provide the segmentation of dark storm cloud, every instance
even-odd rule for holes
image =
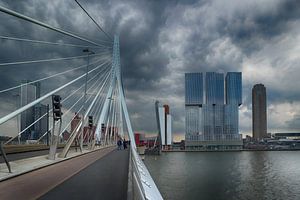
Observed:
[[[300,17],[300,2],[297,0],[290,0],[286,1],[280,1],[276,8],[277,9],[271,9],[265,12],[260,12],[253,10],[254,15],[252,15],[247,12],[242,13],[237,11],[236,16],[232,21],[220,20],[220,31],[224,34],[229,34],[229,35],[234,43],[241,47],[243,51],[247,54],[259,49],[265,43],[261,41],[264,40],[269,43],[272,38],[284,33],[289,29],[288,26],[290,21],[298,20]],[[259,9],[259,4],[257,4],[257,8]],[[248,9],[256,9],[252,7]],[[269,6],[272,6],[271,2]]]
[[[80,1],[109,34],[120,34],[121,60],[123,78],[129,109],[135,129],[150,132],[156,132],[154,105],[155,100],[170,104],[173,116],[175,133],[184,133],[184,72],[199,72],[216,71],[220,72],[237,71],[243,71],[243,97],[244,103],[241,109],[241,131],[249,132],[251,127],[251,87],[258,82],[263,82],[268,90],[268,104],[278,106],[287,102],[299,102],[299,93],[296,88],[290,87],[290,80],[284,80],[285,74],[294,72],[290,79],[297,81],[295,74],[300,71],[295,68],[300,65],[298,58],[289,58],[290,54],[284,55],[279,52],[267,53],[274,49],[280,49],[284,51],[294,46],[288,40],[289,36],[296,37],[298,32],[296,26],[299,22],[300,12],[299,6],[300,2],[296,0],[284,1],[253,1],[249,2],[236,0],[224,1],[143,1],[136,0],[126,1]],[[43,0],[12,1],[4,0],[0,4],[57,27],[74,32],[97,41],[108,40],[78,7],[74,1],[49,1]],[[1,62],[5,62],[17,60],[36,59],[82,55],[82,49],[50,47],[0,40]],[[4,35],[52,41],[63,41],[69,43],[84,44],[76,40],[0,13],[0,34]],[[34,79],[69,69],[72,66],[78,66],[85,63],[85,58],[56,64],[33,65],[29,68],[21,68],[7,70],[0,68],[1,88],[3,89],[18,84],[20,80],[29,78]],[[83,72],[83,70],[44,85],[44,90],[47,91]],[[258,75],[253,72],[252,67],[271,65]],[[275,72],[283,66],[287,68],[278,79],[282,84],[277,84]],[[294,122],[286,122],[285,127],[296,127]],[[298,117],[293,117],[288,120],[297,121]],[[277,118],[273,116],[271,120],[275,122]]]

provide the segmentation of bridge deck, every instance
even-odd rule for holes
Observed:
[[[114,199],[122,196],[122,199],[126,199],[127,191],[128,156],[128,151],[115,151],[114,148],[107,148],[81,156],[53,165],[4,181],[0,182],[0,197],[4,199],[35,199],[39,198],[44,199],[100,199]]]
[[[84,200],[87,199],[91,200],[95,199],[120,200],[120,199],[125,200],[127,199],[127,192],[129,152],[128,150],[115,150],[97,161],[80,172],[74,176],[64,182],[53,189],[40,198],[42,200],[71,199],[75,200],[80,199]]]

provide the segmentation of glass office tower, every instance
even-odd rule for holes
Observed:
[[[186,73],[185,76],[185,105],[190,106],[199,106],[203,104],[203,77],[202,73]]]
[[[223,105],[224,103],[224,76],[222,73],[208,72],[207,72],[205,76],[205,82],[206,102],[205,102],[206,104],[217,105]]]
[[[207,72],[205,76],[205,85],[206,91],[205,89],[206,94],[205,95],[206,99],[205,108],[203,109],[204,121],[204,134],[206,139],[213,140],[217,137],[214,136],[217,134],[223,134],[224,114],[224,76],[222,73],[208,72]]]
[[[49,119],[47,115],[44,114],[46,114],[48,109],[46,105],[41,104],[37,104],[21,113],[20,127],[23,132],[21,135],[21,141],[32,140],[36,140],[40,138],[43,134],[47,132]],[[21,86],[21,92],[20,97],[21,95],[20,101],[21,99],[20,106],[24,106],[39,98],[40,98],[41,92],[41,86],[40,82],[30,83],[32,81],[28,80],[23,80]],[[43,117],[41,116],[46,115]]]
[[[226,75],[225,85],[226,87],[226,104],[242,105],[242,76],[241,72],[228,72]]]
[[[226,74],[225,81],[224,78],[224,74],[213,72],[207,72],[204,77],[205,91],[203,91],[203,76],[198,73],[185,75],[186,101],[186,141],[185,146],[189,149],[209,149],[213,150],[224,149],[242,149],[242,138],[239,132],[238,126],[239,124],[239,107],[242,103],[242,74],[239,72],[230,72]],[[202,103],[203,93],[204,95],[205,103]]]
[[[203,77],[202,73],[186,73],[185,76],[185,117],[186,121],[185,122],[186,138],[189,138],[189,136],[194,136],[201,135],[202,133],[202,115],[203,93]]]
[[[226,93],[226,103],[224,111],[224,133],[233,135],[239,133],[239,127],[238,129],[239,121],[239,114],[238,116],[239,107],[242,103],[242,76],[241,72],[228,72],[226,75],[225,81]]]

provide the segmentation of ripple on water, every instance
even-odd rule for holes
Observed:
[[[160,156],[147,156],[145,162],[165,199],[179,200],[180,199],[198,199],[211,200],[234,199],[238,200],[261,199],[291,200],[300,199],[300,152],[293,151],[293,152],[284,151],[280,152],[266,152],[263,151],[259,152],[180,152],[164,153]]]

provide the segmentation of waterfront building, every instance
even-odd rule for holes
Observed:
[[[158,106],[159,120],[158,118],[159,123],[160,131],[161,144],[163,149],[171,149],[172,143],[173,143],[172,132],[172,117],[170,113],[170,110],[168,105]]]
[[[238,149],[242,148],[242,139],[238,129],[238,113],[239,107],[242,103],[242,78],[240,72],[230,72],[226,74],[226,78],[225,81],[223,73],[207,72],[204,77],[205,87],[205,91],[203,91],[203,78],[202,73],[194,73],[198,75],[191,76],[191,73],[185,75],[185,79],[186,96],[189,95],[186,99],[185,108],[186,118],[185,125],[186,135],[185,139],[186,139],[185,145],[187,149]],[[205,103],[201,102],[201,104],[191,103],[188,99],[197,99],[200,95],[202,98],[204,93]],[[190,84],[192,78],[197,84]],[[197,97],[193,97],[193,93],[199,96]],[[198,94],[200,90],[201,95]],[[197,81],[194,80],[198,77]],[[226,95],[226,101],[225,98],[225,93]],[[199,87],[198,89],[195,85]]]
[[[280,140],[296,140],[300,142],[300,133],[298,132],[292,132],[288,133],[274,133],[274,135],[273,135],[275,139]]]
[[[201,135],[203,131],[202,126],[202,109],[204,108],[197,106],[186,106],[185,109],[185,119],[186,134],[191,135]]]
[[[226,75],[225,83],[226,93],[226,104],[235,105],[236,105],[240,106],[242,103],[242,73],[240,72],[228,72]]]
[[[262,84],[255,84],[252,90],[252,118],[253,138],[257,140],[260,140],[267,137],[267,119],[266,100],[266,89],[264,85]]]
[[[203,74],[201,73],[186,73],[185,76],[185,119],[186,117],[185,124],[186,134],[189,135],[193,136],[198,135],[202,135],[203,131],[202,118],[203,93]]]
[[[21,131],[24,131],[21,135],[21,139],[22,141],[39,139],[37,138],[39,134],[35,133],[36,129],[35,130],[35,125],[31,125],[35,122],[36,119],[35,119],[37,115],[35,114],[36,108],[36,106],[34,106],[21,113],[21,118],[20,122],[21,126]],[[21,98],[21,102],[20,103],[21,107],[26,105],[30,103],[40,97],[40,84],[39,82],[33,83],[28,83],[32,81],[28,80],[23,80],[21,84],[21,92],[20,96]],[[28,128],[26,127],[31,126]]]
[[[32,137],[34,140],[38,139],[42,136],[49,131],[49,121],[48,108],[49,110],[48,106],[42,104],[38,104],[34,106],[34,121],[36,121],[34,125],[34,131]],[[43,141],[46,141],[47,137],[45,137],[44,136]]]
[[[225,83],[226,93],[226,104],[224,110],[224,133],[227,134],[235,135],[239,133],[239,115],[238,110],[239,112],[239,107],[242,103],[242,76],[241,72],[228,72],[226,75]]]
[[[208,72],[205,75],[205,89],[206,95],[205,93],[206,101],[205,103],[208,105],[223,105],[224,103],[224,76],[222,73]]]
[[[202,73],[186,73],[185,76],[185,105],[188,106],[201,106],[203,103],[203,77]]]

